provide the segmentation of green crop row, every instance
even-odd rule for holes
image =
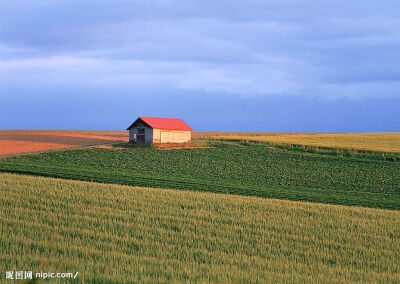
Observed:
[[[221,193],[293,200],[296,201],[309,201],[313,202],[360,206],[400,210],[400,197],[396,194],[390,194],[370,192],[363,192],[336,190],[307,187],[298,187],[294,188],[280,185],[250,186],[248,184],[238,181],[225,181],[213,179],[208,180],[184,176],[176,174],[156,174],[147,172],[107,169],[102,169],[85,166],[71,168],[65,166],[46,164],[39,165],[25,164],[10,164],[4,163],[0,166],[6,166],[6,171],[10,172],[26,174],[70,179],[139,186],[169,188],[188,190],[194,190]]]
[[[265,147],[255,147],[247,146],[237,147],[226,145],[222,147],[199,149],[159,150],[148,147],[132,147],[122,150],[92,148],[60,151],[40,154],[15,157],[0,162],[0,171],[31,174],[72,179],[132,185],[197,190],[285,199],[349,205],[355,205],[381,208],[400,209],[400,164],[386,161],[368,160],[334,157],[291,152],[282,152],[271,150]]]

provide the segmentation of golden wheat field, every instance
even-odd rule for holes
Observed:
[[[264,141],[281,144],[293,144],[328,147],[335,148],[341,148],[376,151],[400,153],[400,133],[253,133],[249,132],[245,133],[231,132],[198,132],[193,134],[193,137],[198,138],[220,138],[239,139],[259,141]]]
[[[0,228],[0,267],[4,270],[60,271],[79,272],[78,281],[87,283],[115,281],[124,282],[240,282],[366,282],[400,282],[400,221],[400,211],[395,211],[295,202],[229,195],[133,187],[8,174],[0,174]]]

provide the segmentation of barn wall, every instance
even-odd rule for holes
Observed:
[[[160,129],[153,129],[153,143],[158,143],[162,142],[160,140]]]
[[[129,141],[133,141],[134,139],[134,134],[138,134],[138,128],[145,128],[145,143],[152,143],[153,141],[153,129],[144,125],[142,126],[138,126],[132,127],[129,131]]]
[[[129,138],[132,142],[135,136],[133,135],[138,133],[138,128],[145,128],[145,143],[182,143],[186,142],[191,141],[191,131],[181,131],[171,130],[153,129],[148,127],[142,126],[138,126],[132,127],[129,131]]]
[[[153,141],[153,129],[148,127],[146,128],[145,129],[145,143],[152,143]]]
[[[170,130],[154,129],[153,132],[153,142],[156,143],[181,143],[191,141],[191,131],[182,131]]]

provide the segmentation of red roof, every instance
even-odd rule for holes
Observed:
[[[167,118],[147,117],[139,117],[139,120],[140,119],[154,129],[178,130],[185,131],[191,131],[194,130],[183,121],[183,120],[175,118]],[[132,124],[128,129],[133,125],[134,124]]]

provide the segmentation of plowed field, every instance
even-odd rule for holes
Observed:
[[[20,154],[67,148],[83,146],[98,145],[108,144],[128,141],[128,133],[124,131],[74,131],[40,130],[5,130],[0,132],[0,156],[4,156]]]

